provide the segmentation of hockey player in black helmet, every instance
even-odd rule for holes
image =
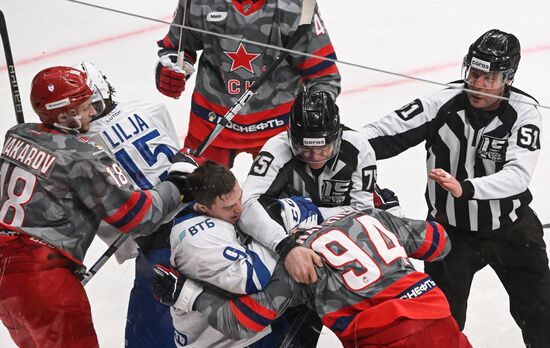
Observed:
[[[425,263],[425,270],[445,293],[449,301],[452,313],[461,328],[465,326],[469,293],[475,273],[488,265],[494,270],[509,295],[510,312],[521,330],[525,344],[529,347],[550,347],[550,272],[541,223],[529,205],[533,198],[528,186],[534,172],[540,151],[541,116],[535,99],[512,85],[520,59],[520,42],[514,35],[493,28],[480,36],[470,47],[464,59],[462,80],[451,83],[452,87],[418,98],[377,121],[366,125],[362,130],[375,150],[377,161],[392,157],[425,141],[428,179],[425,196],[428,208],[428,219],[442,223],[452,242],[452,250],[441,262]],[[491,325],[487,325],[487,331],[495,330]],[[475,92],[494,95],[481,95]]]

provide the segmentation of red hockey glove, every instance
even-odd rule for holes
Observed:
[[[205,163],[208,160],[204,157],[200,156],[195,156],[191,153],[193,153],[193,149],[189,147],[185,147],[181,149],[180,149],[178,153],[175,154],[173,158],[173,162],[186,162],[194,164],[195,166],[199,166]]]
[[[164,95],[177,99],[185,89],[186,77],[186,73],[176,65],[178,56],[175,52],[162,55],[159,59],[156,69],[156,87]]]

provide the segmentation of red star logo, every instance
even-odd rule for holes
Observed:
[[[254,73],[252,65],[252,61],[259,57],[261,54],[248,53],[242,42],[241,42],[235,52],[227,51],[223,51],[232,61],[230,72],[234,71],[241,67],[253,74]]]

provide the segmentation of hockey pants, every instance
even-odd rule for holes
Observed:
[[[170,312],[170,307],[162,304],[154,298],[152,291],[152,287],[154,280],[154,273],[152,266],[156,263],[170,266],[170,248],[164,248],[162,249],[154,249],[143,252],[140,248],[136,263],[136,272],[134,286],[130,294],[125,335],[126,343],[126,347],[133,348],[169,348],[176,347],[174,340],[174,329]]]
[[[23,348],[64,348],[99,347],[92,321],[89,301],[82,285],[72,270],[73,263],[51,246],[25,236],[21,236],[16,239],[0,244],[0,318],[16,344]]]
[[[474,274],[488,265],[494,270],[507,291],[510,301],[510,311],[514,319],[522,331],[523,339],[529,348],[550,347],[550,273],[545,243],[543,239],[543,230],[539,220],[530,208],[523,217],[510,226],[499,230],[483,232],[476,232],[461,230],[451,226],[444,226],[452,242],[452,249],[442,262],[425,263],[425,269],[446,295],[450,304],[451,312],[462,330],[466,320],[467,302]]]

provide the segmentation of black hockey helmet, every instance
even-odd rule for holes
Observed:
[[[518,67],[520,59],[520,44],[518,39],[512,34],[506,33],[496,29],[491,29],[478,38],[469,48],[467,55],[464,58],[463,65],[464,73],[471,68],[474,68],[486,72],[502,72],[504,76],[504,82],[510,84],[513,79]],[[462,75],[466,78],[466,74]]]
[[[342,128],[340,124],[339,110],[329,93],[323,91],[311,92],[305,91],[298,94],[291,109],[290,118],[289,136],[293,153],[297,157],[309,163],[316,162],[323,162],[328,160],[338,153],[341,141]],[[305,153],[312,150],[325,151],[324,155],[317,158],[312,158]]]

